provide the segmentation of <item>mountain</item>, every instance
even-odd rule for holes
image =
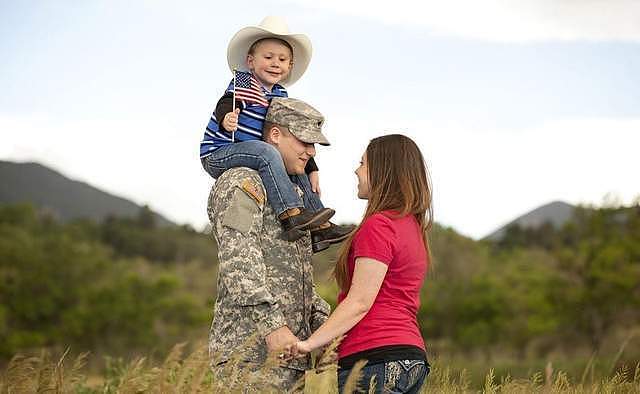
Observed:
[[[547,222],[551,223],[554,227],[559,228],[572,218],[575,208],[573,205],[560,201],[555,201],[539,207],[519,217],[498,229],[484,238],[486,240],[496,241],[501,239],[509,226],[517,225],[523,228],[527,228],[538,227]]]
[[[57,218],[64,221],[79,218],[86,218],[101,221],[110,215],[121,217],[137,217],[143,207],[129,200],[105,192],[86,183],[73,180],[49,168],[37,163],[20,163],[4,161],[0,161],[0,204],[11,204],[28,202],[51,213]],[[171,221],[154,212],[155,221],[161,226],[174,225]]]

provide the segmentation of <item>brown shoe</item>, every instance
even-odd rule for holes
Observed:
[[[326,208],[321,209],[321,210],[314,212],[302,209],[299,214],[280,219],[283,227],[283,232],[280,238],[287,241],[293,241],[297,240],[306,234],[306,231],[328,221],[335,213],[334,209]]]
[[[314,253],[327,249],[332,244],[339,243],[343,241],[355,230],[356,226],[352,225],[337,225],[331,222],[329,227],[311,231],[312,248]]]

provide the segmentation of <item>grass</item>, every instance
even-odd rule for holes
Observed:
[[[89,379],[87,372],[87,352],[71,358],[68,350],[55,359],[45,350],[36,355],[15,355],[0,376],[0,394],[27,393],[226,393],[241,392],[249,386],[259,392],[279,392],[276,387],[271,386],[265,372],[276,366],[277,361],[271,358],[258,372],[241,367],[238,358],[227,363],[226,373],[232,378],[223,383],[215,379],[209,367],[210,360],[205,346],[198,346],[190,353],[185,352],[185,344],[177,344],[162,362],[153,363],[144,357],[138,357],[126,362],[121,359],[108,359],[101,377]],[[633,367],[623,366],[612,373],[603,369],[601,378],[595,378],[593,372],[594,361],[588,363],[583,373],[572,377],[548,363],[543,370],[534,372],[527,378],[512,378],[508,374],[496,379],[495,369],[488,369],[481,385],[473,384],[469,372],[465,369],[455,369],[436,361],[421,393],[640,393],[640,362]],[[327,352],[317,359],[317,368],[306,373],[305,378],[296,385],[297,391],[308,393],[337,393],[335,353]],[[357,388],[360,364],[347,382],[348,393]]]

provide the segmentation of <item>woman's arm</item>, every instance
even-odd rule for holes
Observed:
[[[356,259],[354,272],[350,288],[346,297],[336,308],[323,325],[306,340],[298,342],[292,353],[306,353],[325,345],[337,337],[344,334],[359,322],[369,311],[378,293],[388,268],[386,264],[374,259],[361,257]]]

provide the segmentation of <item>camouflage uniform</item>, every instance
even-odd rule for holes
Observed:
[[[308,235],[295,242],[281,241],[282,226],[266,199],[261,179],[256,171],[246,168],[234,168],[227,171],[218,179],[209,197],[208,212],[214,235],[219,248],[218,292],[210,334],[209,349],[214,364],[214,372],[219,371],[235,352],[241,352],[243,360],[261,366],[267,358],[267,349],[264,337],[273,331],[286,325],[297,338],[305,339],[325,321],[330,311],[329,305],[316,293],[313,280],[312,255],[310,240]],[[275,370],[271,381],[281,388],[290,388],[310,367],[310,357],[289,361],[286,366]],[[319,130],[322,122],[315,118],[310,119]],[[289,122],[289,128],[296,126],[299,132],[302,128],[294,122]],[[298,100],[288,99],[295,104]]]

